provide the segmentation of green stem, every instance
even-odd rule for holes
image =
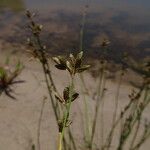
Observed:
[[[63,125],[62,129],[59,134],[62,136],[60,136],[60,140],[59,144],[60,144],[61,144],[61,145],[59,145],[59,148],[61,148],[61,149],[59,149],[57,150],[62,150],[62,143],[62,139],[63,141],[66,126],[66,124],[70,115],[70,112],[72,100],[72,96],[74,85],[74,79],[72,75],[71,78],[71,84],[69,88],[69,103],[66,104],[66,109],[64,113],[63,120]]]
[[[45,99],[44,97],[42,104],[40,115],[39,119],[38,124],[37,137],[38,149],[39,150],[41,149],[40,142],[40,134],[41,136],[40,132],[42,119],[44,108],[45,103]]]
[[[117,90],[115,98],[115,106],[113,116],[112,126],[116,120],[116,117],[118,108],[119,96],[120,90],[122,79],[122,74],[121,72],[120,78],[118,84]]]
[[[86,87],[82,74],[80,74],[81,83],[82,83],[81,89],[83,94],[84,108],[85,116],[84,120],[85,124],[84,122],[85,128],[84,126],[85,130],[84,136],[87,143],[88,141],[89,143],[90,138],[90,134],[89,123],[89,119],[88,106],[86,97],[84,93],[85,92],[84,89],[86,90]]]
[[[129,150],[132,150],[133,147],[137,136],[138,135],[138,131],[140,127],[140,120],[139,118],[137,125],[137,127],[136,127],[134,135],[131,142]]]
[[[113,127],[116,121],[117,112],[118,108],[119,97],[120,89],[123,75],[122,77],[122,73],[121,72],[120,76],[117,88],[117,90],[115,98],[115,106],[113,116],[112,123],[112,127]],[[110,137],[111,139],[109,140],[112,140],[113,136],[113,133]],[[107,150],[109,150],[110,146],[111,145],[108,145]]]
[[[104,74],[103,85],[102,89],[101,102],[102,100],[101,109],[101,115],[100,113],[101,117],[101,147],[103,147],[104,133],[104,99],[103,98],[104,94],[104,90],[106,82],[105,76]]]
[[[80,35],[80,51],[83,51],[83,42],[84,30],[86,18],[86,10],[84,10],[82,18],[81,26]]]
[[[127,135],[125,136],[127,137],[122,138],[122,136],[124,133],[121,134],[120,141],[119,145],[118,150],[122,150],[125,144],[129,138],[129,137],[131,134],[136,123],[139,122],[145,109],[148,105],[150,101],[150,99],[148,102],[147,99],[147,87],[145,93],[143,100],[139,105],[137,104],[137,106],[133,112],[132,114],[131,112],[131,116],[133,113],[133,119],[132,119],[130,124],[129,125],[129,129],[130,129]],[[142,108],[140,108],[140,104],[142,103],[143,104]],[[137,100],[137,102],[138,104],[139,100]],[[138,98],[140,99],[140,97]]]
[[[91,137],[90,146],[92,150],[93,141],[95,133],[96,126],[98,114],[100,102],[101,102],[101,96],[102,92],[101,94],[102,87],[103,77],[104,71],[102,68],[101,70],[99,81],[98,94],[98,96],[97,97],[95,110],[94,119],[92,127],[92,131],[91,135],[92,133]]]
[[[40,54],[39,59],[42,65],[43,70],[45,78],[48,91],[51,101],[53,110],[54,110],[55,117],[57,122],[58,127],[59,127],[58,122],[60,114],[61,108],[60,109],[59,104],[57,100],[56,102],[53,96],[53,91],[57,93],[58,93],[58,92],[55,85],[54,81],[52,77],[50,67],[47,59],[45,53],[45,49],[44,49],[40,39],[40,35],[38,34],[34,34],[33,30],[32,32],[34,39],[34,44],[35,50],[39,52]],[[33,17],[28,17],[31,24],[31,25],[36,24],[32,18]],[[76,150],[75,142],[74,142],[73,138],[71,138],[71,142],[72,140],[74,150]],[[63,141],[64,147],[64,149],[66,145],[66,141],[63,137]],[[69,134],[73,137],[71,132],[69,129]]]
[[[59,132],[59,139],[58,150],[62,150],[62,140],[63,136],[62,138],[62,134],[63,133]]]

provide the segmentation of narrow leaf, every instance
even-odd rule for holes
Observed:
[[[62,64],[58,64],[54,66],[57,67],[55,68],[62,70],[66,70],[66,66]]]
[[[76,71],[79,73],[83,72],[84,71],[89,69],[90,67],[90,65],[86,65],[82,66],[82,67],[77,69]]]
[[[76,93],[72,95],[72,101],[73,101],[78,98],[79,94],[77,93]]]
[[[82,59],[83,55],[83,51],[82,50],[79,54],[78,52],[76,59]]]
[[[57,100],[62,103],[64,103],[64,99],[57,94],[55,94],[55,96],[56,100]]]
[[[67,70],[72,74],[74,69],[70,62],[68,61],[66,61]]]
[[[52,57],[52,58],[56,64],[60,64],[60,61],[58,57]]]
[[[63,92],[63,97],[66,102],[69,98],[69,87],[66,87]]]

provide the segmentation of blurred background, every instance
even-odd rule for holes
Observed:
[[[43,33],[42,34],[44,43],[46,44],[50,53],[52,54],[68,52],[72,51],[79,50],[80,40],[80,31],[82,27],[83,21],[83,15],[85,14],[84,30],[83,39],[83,48],[86,54],[86,57],[94,58],[98,58],[102,51],[100,47],[101,42],[104,38],[108,39],[111,43],[107,52],[108,57],[119,63],[122,58],[123,53],[126,52],[136,60],[143,59],[147,59],[150,53],[150,0],[128,0],[124,1],[116,0],[12,0],[0,0],[0,42],[2,47],[4,48],[6,43],[10,44],[11,46],[18,45],[25,45],[26,39],[30,34],[27,31],[27,26],[28,22],[24,11],[28,9],[37,14],[36,18],[40,24],[44,25]]]
[[[89,116],[94,116],[95,109],[97,105],[96,100],[104,99],[106,105],[102,104],[100,111],[99,124],[103,123],[103,112],[104,114],[104,132],[106,136],[109,131],[111,119],[112,121],[113,107],[115,111],[115,99],[119,99],[119,105],[118,113],[126,106],[131,97],[136,93],[134,89],[141,89],[143,81],[144,72],[149,78],[149,70],[145,70],[149,67],[150,52],[150,0],[0,0],[0,68],[4,63],[8,69],[9,56],[11,56],[11,67],[15,66],[15,62],[18,62],[18,57],[25,67],[22,74],[18,78],[25,82],[18,85],[14,84],[14,95],[18,101],[14,101],[4,93],[1,97],[0,102],[0,134],[1,132],[0,141],[1,150],[27,150],[31,149],[32,144],[37,144],[37,126],[39,119],[42,106],[42,101],[45,97],[49,97],[47,91],[43,74],[42,68],[37,61],[30,61],[31,55],[25,55],[30,50],[27,44],[27,38],[32,36],[28,27],[29,21],[26,15],[26,9],[35,13],[35,20],[38,24],[42,24],[43,28],[41,34],[41,41],[46,45],[48,52],[51,56],[62,55],[67,55],[73,52],[81,51],[81,42],[84,53],[85,63],[93,66],[89,69],[90,74],[86,72],[84,78],[78,77],[75,81],[78,90],[80,94],[80,99],[74,104],[71,119],[73,120],[72,127],[73,134],[79,147],[82,146],[82,140],[87,144],[82,136],[87,123],[83,123],[86,118],[84,114],[84,106],[89,112]],[[43,106],[44,111],[42,120],[41,133],[41,145],[43,150],[56,149],[57,143],[57,130],[55,117],[52,109],[49,109],[49,99],[47,99],[45,107]],[[68,85],[69,79],[67,73],[56,69],[51,63],[52,73],[56,86],[61,94],[65,86]],[[149,106],[144,114],[141,122],[144,127],[146,121],[150,119]],[[124,66],[122,59],[124,54],[132,57],[131,62],[127,61]],[[100,144],[100,132],[99,127],[96,133],[96,143]],[[100,59],[103,54],[111,62],[105,66],[103,59]],[[150,143],[147,139],[147,144],[143,144],[142,150],[149,150]],[[126,71],[124,77],[122,72],[128,64],[132,66]],[[109,43],[108,47],[101,46],[104,39]],[[87,98],[88,103],[84,104]],[[114,142],[112,148],[116,146]],[[149,61],[146,65],[145,61]],[[98,94],[101,90],[102,94]],[[137,72],[140,76],[136,74]],[[106,71],[102,67],[106,69]]]

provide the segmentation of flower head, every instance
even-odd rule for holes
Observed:
[[[55,98],[60,102],[64,104],[66,104],[70,102],[70,99],[72,103],[75,99],[77,99],[79,95],[77,92],[73,91],[71,93],[70,88],[71,87],[66,87],[63,92],[63,96],[61,96],[57,93],[55,94]]]
[[[68,58],[63,57],[61,56],[53,57],[54,62],[56,63],[55,67],[58,69],[62,70],[66,70],[70,72],[69,73],[72,75],[75,75],[76,73],[80,73],[86,70],[91,66],[89,65],[82,65],[83,57],[83,51],[82,51],[75,56],[72,54],[70,54]]]

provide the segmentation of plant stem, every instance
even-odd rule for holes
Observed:
[[[79,47],[80,51],[83,51],[83,46],[84,32],[85,26],[87,13],[87,9],[85,6],[82,16],[81,26],[80,35],[80,49]]]
[[[90,128],[89,124],[89,120],[88,107],[87,100],[84,93],[85,91],[88,95],[89,94],[88,90],[86,86],[84,78],[82,73],[79,75],[81,80],[82,86],[82,90],[84,102],[85,118],[85,130],[84,137],[87,143],[88,141],[89,143],[90,137],[90,131],[89,127]],[[80,37],[80,48],[79,46],[80,51],[83,51],[83,47],[84,43],[83,44],[84,36],[84,32],[86,20],[87,13],[87,9],[85,6],[82,16],[81,24]],[[84,91],[83,89],[84,87]]]
[[[120,90],[122,79],[122,74],[121,72],[120,76],[117,88],[117,90],[115,98],[115,106],[113,115],[112,126],[116,120],[116,117],[118,108],[119,96]]]
[[[129,131],[124,138],[124,129],[123,132],[121,133],[120,142],[118,148],[118,150],[122,150],[126,142],[129,138],[129,137],[131,134],[135,125],[139,122],[145,109],[148,105],[150,101],[150,99],[148,102],[147,100],[148,96],[147,98],[148,94],[147,96],[148,93],[147,88],[146,86],[144,89],[145,90],[145,94],[143,99],[142,102],[141,101],[138,105],[137,103],[135,110],[134,109],[133,113],[129,114],[133,116],[131,121],[130,121],[128,125]],[[140,98],[140,96],[137,101],[138,104]],[[125,128],[126,127],[125,125],[127,120],[126,120],[124,124]],[[135,133],[135,136],[137,136],[136,134],[138,133]],[[145,89],[146,87],[146,91]],[[141,105],[142,103],[142,107]],[[138,126],[137,128],[139,128]]]
[[[44,97],[42,104],[40,115],[38,123],[37,137],[37,141],[38,149],[39,150],[41,149],[40,142],[40,132],[42,119],[44,108],[45,103],[45,99]]]
[[[45,77],[47,87],[49,95],[51,99],[52,106],[55,114],[56,120],[57,122],[58,120],[58,114],[59,110],[55,108],[58,106],[58,102],[55,103],[55,102],[52,95],[52,91],[51,87],[53,87],[53,89],[56,93],[57,91],[56,87],[52,78],[50,69],[49,64],[45,55],[44,51],[40,38],[38,34],[33,34],[33,38],[34,37],[37,44],[39,48],[39,52],[40,52],[42,58],[41,58],[42,60],[40,61],[42,65],[43,70]],[[32,18],[31,21],[30,19],[31,23],[33,22]]]
[[[108,149],[110,146],[112,141],[112,137],[114,133],[114,131],[116,127],[125,115],[131,106],[133,102],[134,101],[130,101],[126,107],[126,109],[121,113],[123,114],[120,114],[119,118],[116,120],[111,129],[107,137],[106,142],[106,143],[102,149],[103,150],[106,148]]]
[[[115,125],[117,113],[118,108],[119,96],[121,84],[123,75],[122,74],[121,72],[120,76],[117,88],[117,90],[115,98],[115,106],[113,116],[112,123],[112,127]],[[113,136],[113,133],[110,137],[111,139],[109,140],[112,140]],[[109,150],[110,146],[109,144],[107,148]]]
[[[129,102],[122,112],[121,112],[119,117],[112,126],[110,131],[107,137],[105,146],[104,146],[102,150],[105,150],[103,149],[107,148],[107,150],[109,149],[112,141],[112,137],[116,128],[116,127],[123,118],[128,111],[130,110],[133,105],[135,105],[136,101],[137,103],[139,99],[137,99],[142,92],[143,92],[144,88],[144,86],[142,86],[139,91],[134,98],[135,99],[130,100]]]
[[[69,138],[72,143],[73,149],[76,150],[77,150],[74,138],[71,132],[70,127],[68,127],[68,130]],[[71,150],[72,150],[72,149],[71,148]]]
[[[100,113],[101,117],[101,147],[103,147],[104,133],[104,101],[103,97],[105,93],[104,92],[106,81],[105,77],[105,73],[104,72],[104,77],[103,82],[102,89],[101,102],[102,100],[101,109],[101,115]]]
[[[62,138],[62,134],[63,133],[59,132],[59,139],[58,150],[62,150],[62,140],[63,136]]]
[[[134,145],[136,138],[138,134],[138,131],[140,127],[140,118],[137,123],[137,127],[136,127],[134,135],[131,142],[129,150],[132,150],[132,148]]]
[[[62,150],[62,146],[62,141],[64,136],[66,125],[67,122],[70,115],[70,112],[72,100],[72,95],[74,87],[74,79],[72,75],[71,77],[71,83],[69,89],[69,103],[66,104],[66,109],[64,113],[63,120],[63,125],[62,129],[59,134],[61,135],[60,138],[60,139],[59,143],[60,145],[61,144],[60,146],[59,144],[59,147],[59,149],[57,150]]]
[[[84,89],[87,90],[86,87],[85,82],[84,84],[83,74],[80,74],[81,83],[82,83],[81,89],[83,94],[84,109],[85,118],[84,116],[84,120],[85,124],[84,122],[85,127],[84,125],[85,130],[84,137],[87,143],[88,141],[89,143],[90,137],[90,131],[89,126],[90,128],[89,123],[89,115],[88,108],[87,99],[86,98]]]
[[[104,72],[103,67],[100,72],[99,85],[98,90],[98,94],[96,102],[95,112],[94,115],[94,119],[92,127],[92,131],[91,135],[92,133],[91,137],[90,146],[92,150],[93,141],[95,133],[96,126],[98,114],[100,102],[101,102],[101,98],[102,92],[101,94],[103,79]]]
[[[132,150],[138,150],[141,146],[150,136],[150,132],[145,136],[144,134],[142,137],[139,142],[140,143],[137,143],[135,147],[132,148]]]

